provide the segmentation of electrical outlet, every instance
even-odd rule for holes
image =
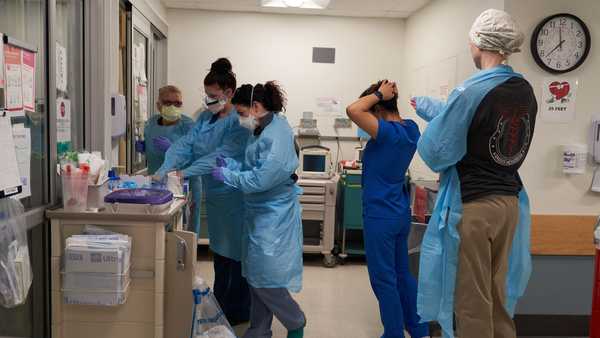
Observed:
[[[352,128],[352,125],[350,119],[346,118],[336,118],[334,123],[334,127],[335,129],[348,128]]]

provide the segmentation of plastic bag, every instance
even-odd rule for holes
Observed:
[[[236,338],[236,336],[225,326],[216,326],[205,332],[201,335],[196,337],[201,338]]]
[[[233,331],[218,303],[212,291],[200,277],[196,276],[193,289],[194,305],[192,337],[197,338],[235,338]]]
[[[0,200],[0,305],[6,308],[11,308],[25,303],[32,281],[32,275],[27,238],[27,230],[23,214],[25,209],[18,200],[10,198],[5,198]]]

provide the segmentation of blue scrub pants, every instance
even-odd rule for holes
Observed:
[[[214,267],[215,273],[214,294],[230,324],[233,326],[244,322],[248,322],[250,318],[250,303],[251,299],[249,287],[246,280],[242,275],[241,262],[236,261],[226,257],[214,253]]]
[[[429,335],[428,323],[419,324],[420,318],[417,314],[416,300],[417,296],[417,284],[415,279],[409,271],[408,248],[407,240],[410,230],[410,217],[403,219],[385,219],[364,217],[364,237],[368,270],[371,284],[379,303],[381,319],[384,327],[384,334],[381,338],[404,338],[404,326],[413,338],[421,338]]]

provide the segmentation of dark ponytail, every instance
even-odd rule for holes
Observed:
[[[238,88],[231,102],[234,104],[238,104],[246,106],[251,106],[251,100],[255,102],[260,102],[267,111],[274,112],[280,112],[285,111],[285,107],[287,103],[285,93],[277,83],[273,81],[270,81],[264,84],[258,84],[254,87],[249,84],[245,84]]]
[[[222,90],[231,89],[233,92],[236,88],[236,78],[235,73],[232,72],[232,65],[230,61],[226,58],[220,58],[212,63],[210,71],[206,76],[204,80],[204,85],[209,86],[217,84]]]

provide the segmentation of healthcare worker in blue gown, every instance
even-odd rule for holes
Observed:
[[[229,60],[222,58],[213,63],[210,71],[203,81],[206,93],[205,102],[207,110],[200,114],[193,129],[169,149],[163,164],[157,172],[159,178],[174,170],[178,170],[180,177],[201,177],[206,198],[210,247],[214,254],[214,264],[215,276],[214,293],[230,323],[234,325],[249,321],[250,301],[249,289],[246,280],[242,275],[241,263],[242,257],[243,194],[239,190],[216,181],[211,177],[211,171],[218,156],[225,156],[241,161],[244,157],[247,140],[250,134],[248,130],[240,126],[237,112],[231,101],[236,89],[236,78]]]
[[[144,131],[144,140],[137,141],[135,145],[136,152],[145,154],[147,162],[148,175],[154,175],[163,163],[165,158],[165,154],[172,144],[188,133],[194,125],[194,121],[189,117],[183,114],[183,98],[180,89],[175,86],[169,85],[159,88],[159,95],[156,105],[158,113],[149,118],[145,124]],[[193,177],[190,181],[193,196],[200,196],[202,187],[200,179]],[[198,233],[200,226],[199,208],[193,209],[191,224],[192,228]]]
[[[191,129],[194,123],[191,118],[182,114],[183,99],[181,91],[175,86],[169,85],[159,89],[159,96],[156,105],[157,111],[160,113],[154,115],[146,122],[144,130],[144,136],[147,141],[140,141],[136,143],[136,150],[145,154],[146,156],[149,175],[154,175],[163,163],[165,158],[165,154],[172,144],[188,133]]]
[[[406,185],[406,172],[415,153],[420,135],[419,128],[415,122],[401,117],[397,106],[398,94],[396,84],[385,80],[372,85],[362,93],[359,100],[347,107],[347,116],[371,137],[364,150],[362,184],[364,237],[368,271],[373,290],[379,302],[380,314],[384,328],[383,338],[404,338],[405,329],[415,338],[429,337],[428,324],[420,322],[416,307],[417,287],[416,281],[409,271],[408,246],[408,237],[411,227],[410,195]]]
[[[302,338],[306,320],[303,312],[289,293],[301,291],[303,266],[302,253],[303,238],[299,197],[302,191],[296,183],[297,179],[295,172],[299,163],[295,147],[294,134],[286,119],[281,113],[285,106],[285,97],[278,85],[272,82],[261,85],[244,85],[237,90],[232,102],[236,105],[241,125],[252,131],[246,152],[244,161],[240,163],[230,159],[217,161],[213,176],[227,185],[241,190],[244,194],[247,243],[243,265],[245,275],[251,288],[252,303],[250,327],[243,338],[272,338],[271,324],[274,316],[287,328],[289,338]]]
[[[523,295],[531,272],[530,241],[530,215],[528,198],[518,173],[531,145],[537,111],[537,104],[532,87],[523,77],[505,64],[509,55],[518,51],[525,37],[515,22],[506,12],[491,9],[484,12],[477,18],[470,32],[472,57],[479,71],[454,90],[446,103],[425,97],[417,97],[412,103],[418,115],[430,123],[418,143],[418,153],[433,171],[441,173],[441,184],[435,208],[421,247],[418,310],[424,320],[437,320],[441,325],[444,337],[454,337],[452,316],[456,315],[457,335],[462,338],[516,338],[515,325],[512,320],[517,299]]]

